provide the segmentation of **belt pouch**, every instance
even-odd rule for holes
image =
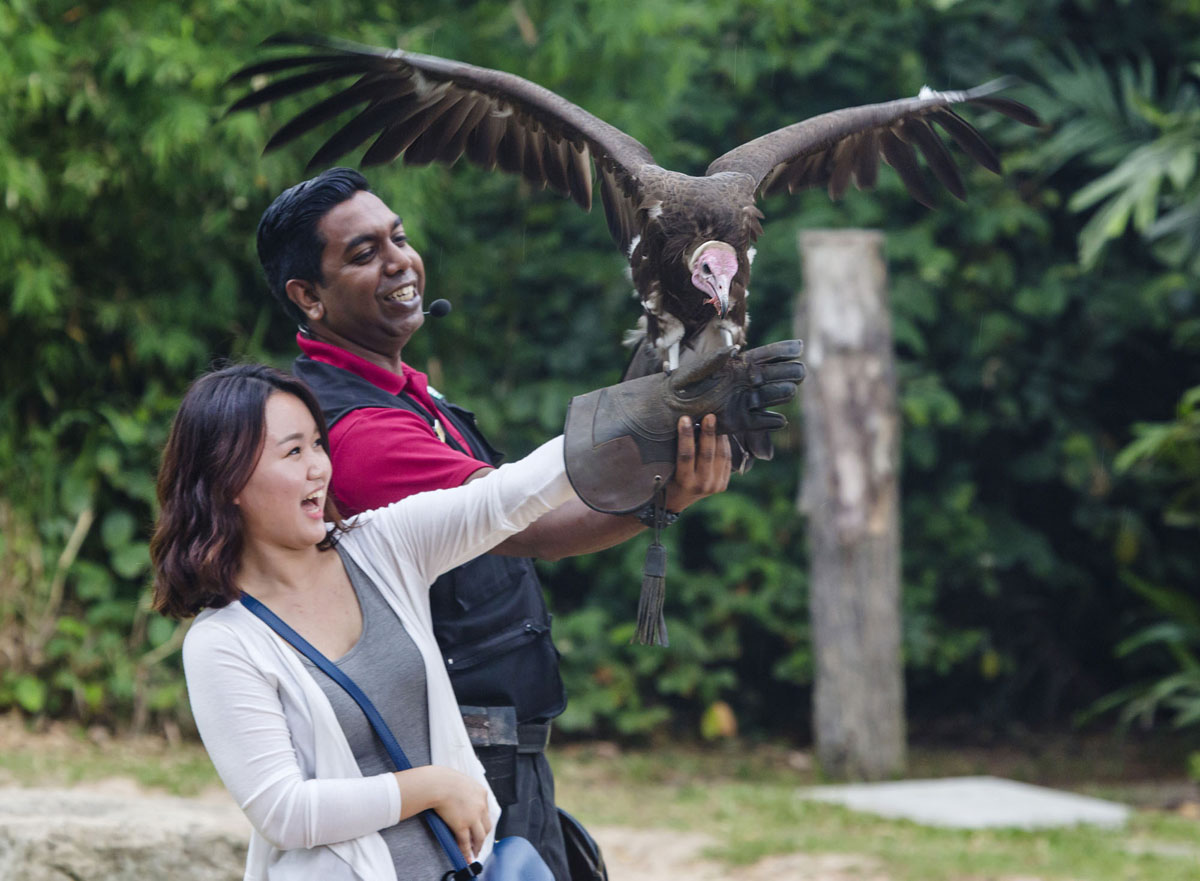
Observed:
[[[518,801],[516,778],[516,768],[517,746],[483,746],[475,748],[476,754],[484,767],[489,784],[499,804],[503,808],[510,806]]]
[[[515,707],[493,707],[459,706],[473,747],[486,772],[489,784],[497,801],[502,808],[518,802],[516,780],[516,760],[519,739]]]

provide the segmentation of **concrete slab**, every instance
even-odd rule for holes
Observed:
[[[1122,826],[1128,818],[1131,808],[1122,804],[994,777],[970,777],[813,787],[799,791],[801,797],[840,804],[855,810],[891,818],[907,819],[924,825],[957,828],[1011,827],[1028,828],[1092,824],[1109,827]]]

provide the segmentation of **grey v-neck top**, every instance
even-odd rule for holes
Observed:
[[[363,619],[363,632],[353,647],[334,663],[371,699],[414,767],[431,764],[425,667],[421,655],[401,622],[370,578],[339,548],[341,559],[357,596]],[[397,770],[377,735],[353,697],[306,658],[301,659],[328,698],[364,777]],[[418,815],[380,831],[391,853],[398,881],[435,881],[453,866],[423,820]]]

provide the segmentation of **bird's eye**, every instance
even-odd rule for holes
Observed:
[[[708,275],[712,274],[711,268],[707,262],[702,264],[702,270],[704,274]]]

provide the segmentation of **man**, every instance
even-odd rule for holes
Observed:
[[[413,493],[460,485],[489,471],[500,458],[477,430],[472,415],[449,403],[428,385],[426,376],[402,362],[404,346],[423,323],[424,264],[405,236],[402,220],[368,189],[367,181],[354,170],[335,168],[283,192],[264,213],[258,229],[258,251],[271,291],[287,314],[301,325],[294,372],[313,387],[331,424],[333,492],[343,515],[388,504]],[[522,835],[536,846],[560,881],[570,878],[545,748],[551,720],[563,711],[566,702],[541,589],[529,557],[553,559],[600,550],[626,540],[646,528],[638,517],[601,514],[575,500],[476,560],[441,577],[431,590],[435,629],[470,732],[504,812],[496,836]],[[716,435],[713,416],[702,420],[699,444],[687,416],[679,420],[677,470],[666,495],[666,508],[677,513],[703,497],[725,490],[731,470],[728,437]]]

